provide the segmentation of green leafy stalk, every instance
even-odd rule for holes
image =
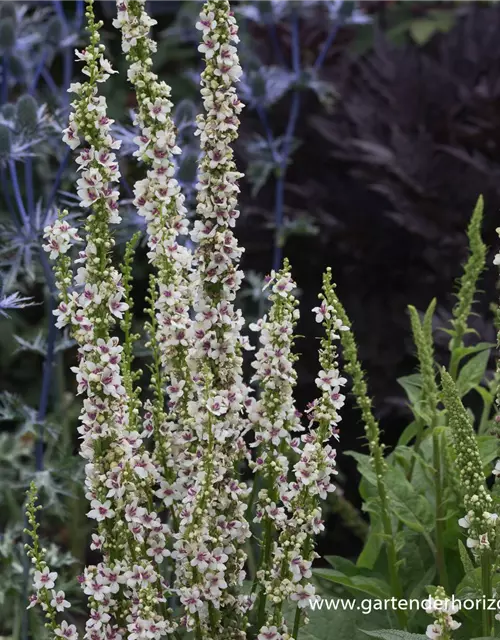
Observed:
[[[495,518],[490,512],[493,500],[486,487],[486,479],[482,470],[482,463],[474,429],[468,414],[462,403],[455,384],[451,376],[443,369],[441,373],[442,387],[442,399],[448,415],[448,422],[452,432],[452,439],[460,481],[466,516],[458,522],[469,532],[468,545],[480,559],[483,594],[485,598],[491,598],[492,592],[492,573],[491,550],[494,546],[495,536]],[[490,636],[493,628],[493,617],[491,611],[485,610],[483,614],[483,635]]]
[[[384,533],[390,581],[392,593],[395,598],[401,599],[403,594],[398,568],[398,560],[395,543],[395,533],[392,525],[385,479],[387,466],[384,456],[384,446],[380,439],[380,431],[378,423],[373,414],[372,407],[372,402],[368,394],[365,376],[358,357],[357,346],[351,328],[351,323],[343,306],[333,289],[331,297],[331,301],[337,316],[345,326],[349,327],[349,331],[342,331],[340,335],[344,354],[345,370],[352,378],[353,390],[357,405],[361,412],[373,467],[376,475],[376,484],[380,505],[380,515]],[[407,619],[406,612],[398,609],[398,617],[401,625],[405,628]]]
[[[428,426],[432,431],[435,498],[436,564],[437,564],[440,581],[446,591],[448,588],[448,578],[444,550],[444,521],[442,456],[441,449],[441,436],[437,430],[439,393],[435,376],[434,353],[432,330],[432,320],[437,301],[433,298],[421,323],[416,308],[410,305],[409,309],[414,340],[416,345],[422,379],[421,409],[418,415],[424,415]],[[425,423],[422,423],[421,435]],[[411,464],[414,464],[414,457]]]
[[[452,312],[452,322],[451,339],[449,347],[451,354],[449,370],[451,377],[456,380],[460,358],[459,348],[463,346],[463,339],[468,330],[468,321],[476,292],[478,279],[485,266],[486,256],[486,245],[482,242],[481,231],[484,204],[482,196],[480,196],[475,207],[468,229],[467,234],[469,241],[469,257],[464,267],[464,271],[460,281],[459,289],[457,295],[457,303]]]

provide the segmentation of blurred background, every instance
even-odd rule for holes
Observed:
[[[395,444],[410,415],[399,378],[410,374],[416,366],[407,313],[408,303],[424,311],[433,296],[438,299],[435,340],[443,358],[453,294],[467,250],[465,230],[479,193],[485,197],[484,238],[492,257],[498,248],[495,230],[500,200],[500,9],[498,2],[311,1],[233,2],[240,28],[239,52],[245,74],[237,90],[245,104],[236,151],[239,168],[244,172],[237,235],[245,250],[242,266],[247,276],[239,300],[249,322],[266,310],[261,291],[262,277],[288,256],[300,291],[302,319],[299,326],[297,406],[302,410],[314,396],[318,329],[310,309],[315,306],[324,268],[331,265],[340,296],[352,321],[386,443]],[[22,539],[24,493],[34,473],[43,489],[43,533],[49,540],[49,563],[63,574],[67,595],[81,597],[74,577],[85,560],[88,534],[76,429],[80,404],[69,368],[75,363],[75,349],[69,336],[56,330],[52,319],[54,280],[41,243],[43,228],[66,206],[77,225],[83,220],[75,195],[75,163],[60,137],[69,113],[68,85],[80,77],[73,50],[85,43],[82,2],[1,2],[0,7],[0,614],[0,637],[25,640],[37,624],[34,612],[25,613],[28,579]],[[193,121],[200,108],[197,85],[201,66],[195,17],[202,4],[193,1],[149,1],[148,9],[156,19],[156,70],[171,86],[182,153],[177,169],[193,212],[198,151]],[[363,426],[350,404],[343,415],[339,456],[339,489],[327,506],[327,530],[319,541],[319,553],[356,558],[367,530],[359,510],[358,477],[349,450],[364,451]],[[95,2],[104,23],[102,35],[114,67],[123,73],[111,77],[105,87],[110,114],[124,143],[121,152],[123,225],[120,232],[123,242],[143,224],[130,205],[133,182],[141,173],[132,158],[134,132],[130,120],[135,101],[127,83],[118,34],[112,27],[115,2]],[[483,341],[495,341],[491,303],[496,297],[496,269],[490,267],[480,283],[484,293],[472,322]],[[139,328],[149,274],[145,250],[139,246],[134,269],[134,292]],[[147,361],[148,351],[139,343],[138,356]]]

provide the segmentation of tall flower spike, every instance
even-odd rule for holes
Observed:
[[[451,376],[443,369],[441,375],[443,392],[442,397],[448,415],[448,419],[452,434],[457,467],[460,475],[461,487],[466,515],[459,520],[459,524],[467,531],[467,546],[479,553],[489,550],[492,546],[495,537],[497,514],[490,512],[493,502],[492,498],[486,487],[486,481],[482,468],[482,464],[474,430],[469,417],[463,405]]]
[[[37,512],[41,510],[41,506],[36,506],[37,496],[37,489],[33,481],[27,493],[26,514],[28,526],[24,531],[32,540],[31,544],[25,544],[27,554],[35,568],[33,582],[36,593],[30,597],[29,608],[40,604],[46,620],[45,626],[53,632],[56,637],[62,637],[68,640],[78,640],[78,635],[75,625],[69,625],[65,619],[59,624],[56,619],[65,609],[70,607],[70,603],[65,598],[65,594],[62,590],[56,591],[57,572],[51,572],[46,561],[46,550],[41,546],[38,533],[39,525],[37,518]]]
[[[88,82],[72,84],[71,91],[77,94],[64,140],[74,149],[82,140],[86,143],[77,160],[82,175],[77,184],[82,207],[91,209],[85,224],[85,247],[78,260],[81,265],[74,279],[75,291],[68,291],[72,281],[67,253],[69,241],[77,235],[63,220],[45,231],[54,258],[63,253],[56,274],[62,300],[57,313],[59,326],[70,324],[79,348],[79,365],[73,368],[78,381],[78,393],[85,394],[79,432],[82,440],[81,454],[86,460],[86,495],[91,507],[87,516],[97,522],[97,534],[93,535],[92,549],[100,551],[104,559],[98,565],[86,567],[81,586],[89,597],[90,615],[86,625],[87,638],[122,638],[126,634],[150,633],[153,638],[169,630],[170,625],[157,610],[163,606],[162,581],[158,566],[165,556],[154,552],[167,531],[158,516],[142,505],[151,505],[153,487],[158,481],[157,473],[129,411],[137,412],[138,406],[126,394],[131,382],[123,378],[121,362],[123,348],[111,332],[128,308],[123,299],[124,287],[121,275],[112,263],[110,252],[115,244],[109,226],[120,222],[118,211],[119,194],[115,186],[119,179],[118,165],[114,151],[120,146],[110,133],[111,122],[106,113],[106,99],[98,94],[98,83],[105,81],[113,71],[103,55],[104,48],[99,41],[100,23],[96,23],[93,11],[93,0],[87,0],[86,14],[91,44],[76,56],[85,63],[83,73],[88,76]]]
[[[148,328],[154,364],[152,382],[155,400],[152,404],[148,403],[145,425],[155,435],[155,460],[162,469],[163,480],[157,495],[173,512],[173,519],[177,520],[176,506],[189,489],[191,476],[197,462],[190,448],[186,446],[190,438],[188,402],[192,394],[192,376],[187,366],[186,355],[191,323],[189,313],[191,294],[188,276],[191,266],[191,252],[179,243],[179,236],[186,235],[188,227],[184,197],[175,176],[174,156],[181,151],[176,144],[176,130],[171,115],[170,87],[152,71],[152,57],[157,47],[149,35],[150,29],[156,22],[146,14],[145,0],[117,0],[117,17],[113,24],[122,31],[122,48],[129,62],[128,77],[135,90],[137,101],[137,111],[134,124],[140,127],[140,134],[135,140],[139,149],[134,153],[148,168],[147,177],[135,183],[135,206],[146,221],[149,251],[148,256],[157,273],[151,280],[150,292],[151,318]],[[169,395],[169,415],[164,411],[164,398],[165,388]],[[177,479],[174,469],[180,470]]]
[[[233,304],[243,275],[236,267],[242,253],[231,230],[239,214],[237,209],[238,179],[243,175],[236,170],[231,145],[237,135],[238,115],[242,107],[232,84],[242,74],[235,47],[231,43],[237,41],[237,25],[226,0],[210,0],[204,4],[197,27],[203,32],[203,42],[198,49],[204,54],[206,67],[201,76],[201,91],[205,113],[197,118],[201,149],[200,171],[197,187],[197,218],[191,237],[196,244],[193,280],[195,318],[191,330],[193,339],[187,358],[197,385],[196,397],[190,404],[190,414],[195,417],[194,432],[198,442],[199,465],[194,476],[194,483],[184,500],[175,552],[177,563],[177,583],[181,601],[186,607],[186,625],[195,631],[197,638],[223,636],[228,639],[245,638],[247,598],[236,594],[243,581],[246,555],[243,549],[250,532],[245,517],[246,486],[239,481],[237,466],[244,456],[245,444],[242,436],[245,427],[242,412],[248,391],[243,381],[241,348],[246,345],[240,333],[244,321],[240,311],[236,311]]]
[[[289,455],[293,432],[301,431],[299,415],[295,408],[293,393],[297,376],[293,367],[297,357],[293,352],[295,327],[299,317],[298,302],[293,293],[297,287],[291,277],[289,264],[285,259],[283,268],[277,273],[272,273],[265,286],[271,286],[269,315],[249,327],[259,333],[260,346],[252,366],[256,371],[250,382],[259,382],[260,398],[249,405],[249,419],[254,431],[255,439],[251,446],[256,449],[255,460],[250,463],[255,473],[263,479],[263,487],[257,495],[256,514],[255,522],[263,522],[263,538],[259,569],[257,576],[260,586],[258,597],[258,619],[259,627],[277,622],[272,614],[266,619],[266,601],[277,602],[282,593],[280,581],[282,561],[284,550],[278,546],[278,535],[287,525],[286,501],[288,492]],[[253,483],[259,483],[256,477]]]

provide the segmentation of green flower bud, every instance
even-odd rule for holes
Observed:
[[[25,94],[18,99],[16,106],[16,112],[15,116],[16,122],[16,126],[19,130],[32,131],[36,128],[38,122],[37,109],[37,104],[34,98],[30,94]]]
[[[0,124],[0,157],[4,158],[10,154],[11,150],[11,134],[10,130],[6,125]]]
[[[16,23],[13,17],[7,17],[0,20],[0,50],[3,52],[8,51],[14,48],[16,41]]]

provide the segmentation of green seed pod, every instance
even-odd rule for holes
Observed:
[[[62,39],[63,30],[63,26],[62,22],[59,17],[53,16],[51,20],[47,23],[46,39],[47,43],[52,46],[58,46]]]
[[[8,120],[10,120],[14,119],[16,110],[14,105],[10,103],[7,103],[1,107],[1,113],[4,118]]]
[[[0,20],[3,20],[5,18],[11,18],[15,21],[17,21],[17,15],[14,3],[5,0],[0,3]]]
[[[11,134],[10,130],[6,125],[0,124],[0,157],[4,158],[10,154],[11,150]]]
[[[0,20],[0,49],[2,52],[9,51],[13,49],[16,43],[16,23],[13,17],[7,17]]]
[[[17,129],[24,131],[33,131],[36,127],[38,122],[37,111],[37,104],[34,98],[30,94],[25,94],[18,99],[16,106],[16,112],[15,116]]]

